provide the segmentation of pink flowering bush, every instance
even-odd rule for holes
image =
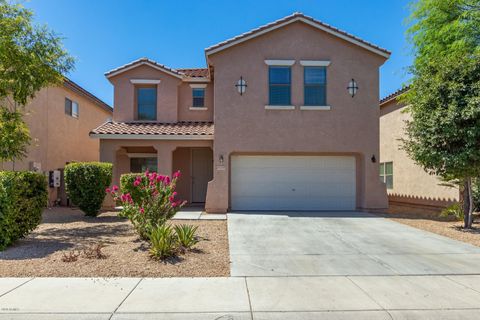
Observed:
[[[175,189],[177,181],[180,176],[180,172],[174,173],[172,177],[157,174],[156,172],[147,172],[142,174],[135,175],[133,180],[129,186],[122,185],[121,192],[117,186],[113,186],[112,189],[107,189],[106,192],[112,195],[115,201],[119,202],[123,207],[120,216],[126,217],[130,220],[140,236],[144,239],[149,239],[152,230],[157,227],[163,225],[176,214],[186,202],[176,199],[177,193]],[[122,184],[124,179],[122,175]]]

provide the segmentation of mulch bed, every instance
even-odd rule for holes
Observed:
[[[413,227],[431,232],[480,247],[480,217],[476,216],[476,220],[471,230],[467,230],[463,229],[463,222],[453,220],[450,218],[440,217],[440,211],[436,210],[414,209],[414,208],[395,205],[391,205],[386,213],[377,214],[393,220]]]
[[[148,252],[149,244],[138,237],[129,221],[118,217],[116,212],[103,212],[96,218],[85,217],[79,210],[68,208],[54,208],[45,210],[42,224],[28,236],[0,253],[0,277],[210,277],[229,276],[230,272],[227,227],[226,221],[203,220],[173,221],[172,223],[185,223],[198,226],[197,234],[203,239],[192,250],[167,261],[159,261],[151,259]],[[103,247],[97,252],[98,246]]]

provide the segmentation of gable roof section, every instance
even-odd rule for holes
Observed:
[[[205,50],[207,56],[218,52],[266,33],[277,29],[298,21],[300,21],[342,39],[352,43],[386,58],[389,58],[391,53],[387,50],[357,37],[353,35],[305,15],[297,12],[291,15],[252,30],[237,36],[214,45],[207,48]]]
[[[183,80],[189,81],[189,79],[198,80],[202,80],[209,81],[209,70],[206,68],[196,68],[174,69],[158,63],[150,59],[144,57],[136,60],[124,65],[109,71],[105,73],[105,77],[109,78],[127,71],[142,65],[147,65],[151,67]]]
[[[380,107],[381,107],[389,102],[396,99],[401,95],[406,92],[410,89],[410,86],[406,86],[394,92],[389,95],[388,95],[380,100]]]
[[[105,73],[105,77],[109,78],[127,71],[142,65],[147,65],[151,67],[161,71],[178,78],[182,79],[182,74],[175,69],[166,66],[144,57],[136,60],[124,65],[109,71]]]
[[[71,80],[66,77],[64,77],[64,86],[68,89],[88,99],[95,104],[105,110],[111,113],[113,112],[113,108],[103,101],[77,84]]]

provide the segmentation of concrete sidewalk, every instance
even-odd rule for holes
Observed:
[[[107,278],[0,278],[0,319],[201,319],[336,319],[363,319],[368,320],[399,319],[478,319],[480,314],[480,275],[463,275],[437,276],[326,276],[304,277],[241,277],[219,278]]]

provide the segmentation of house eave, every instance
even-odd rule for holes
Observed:
[[[172,135],[164,134],[166,135],[143,134],[100,134],[90,133],[90,137],[93,138],[115,140],[197,140],[195,141],[202,140],[214,140],[214,135]]]
[[[215,45],[205,49],[205,53],[207,57],[215,53],[219,52],[236,45],[257,37],[264,34],[283,27],[298,21],[300,21],[318,29],[333,35],[337,37],[361,47],[372,52],[381,56],[387,59],[391,56],[390,52],[378,49],[374,46],[359,40],[355,37],[347,35],[341,32],[339,32],[320,23],[313,21],[302,16],[299,16],[277,24],[265,29],[251,34],[246,36],[241,36],[237,39],[233,38],[232,41],[227,40],[225,44],[221,45]]]

